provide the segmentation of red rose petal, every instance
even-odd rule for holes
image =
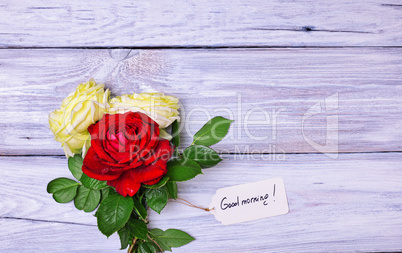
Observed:
[[[107,182],[108,185],[114,187],[118,193],[125,197],[128,195],[131,197],[138,191],[141,185],[140,183],[135,182],[131,176],[129,175],[129,171],[123,173],[118,179],[110,181]]]
[[[161,140],[156,150],[158,150],[160,153],[159,158],[165,162],[165,163],[170,159],[173,154],[174,149],[172,147],[169,141],[167,140]]]
[[[120,164],[128,165],[130,163],[130,159],[135,157],[131,157],[129,152],[120,152],[113,149],[108,149],[110,150],[107,150],[110,156],[111,156],[117,161],[113,163]]]
[[[114,180],[118,178],[121,174],[122,173],[110,173],[110,172],[106,174],[99,174],[95,173],[86,166],[84,164],[82,168],[83,173],[85,173],[88,177],[96,179],[101,181]]]
[[[157,160],[154,164],[146,166],[141,166],[131,170],[130,170],[125,173],[129,173],[135,182],[141,183],[146,182],[157,179],[163,176],[167,173],[166,167],[166,163],[163,163],[165,162]]]
[[[157,179],[145,182],[142,183],[148,185],[153,185],[157,183],[161,180],[163,176],[162,176],[158,178]]]
[[[119,151],[118,148],[118,143],[108,140],[105,140],[103,144],[105,151],[112,157],[114,156],[110,153],[114,152]]]
[[[143,158],[145,158],[149,153],[153,151],[156,146],[158,145],[159,135],[156,135],[156,133],[154,130],[153,136],[152,134],[149,138],[147,135],[147,138],[148,142],[143,146],[142,151],[140,156]]]
[[[83,162],[82,171],[88,176],[92,178],[94,178],[98,180],[113,180],[119,177],[120,176],[122,172],[115,171],[111,171],[116,169],[103,163],[92,147],[90,147],[87,154],[86,155]]]
[[[110,168],[109,172],[110,171],[115,172],[119,172],[121,173],[128,170],[136,168],[144,164],[143,163],[142,161],[138,161],[136,162],[131,163],[128,165],[126,165],[123,167]]]
[[[91,147],[84,160],[83,172],[89,176],[101,180],[107,180],[109,185],[115,188],[118,193],[124,196],[132,196],[137,193],[142,183],[152,185],[158,182],[167,172],[166,163],[172,155],[173,151],[169,141],[160,139],[159,125],[145,114],[137,112],[126,112],[128,113],[111,115],[107,114],[96,124],[91,126],[89,129],[91,136]]]
[[[102,144],[103,140],[106,140],[106,137],[101,135],[104,131],[100,131],[100,125],[106,124],[104,122],[104,121],[107,115],[104,116],[99,122],[94,125],[91,125],[88,129],[88,130],[91,135],[91,147],[96,150],[95,151],[98,155],[98,156],[104,160],[106,160],[112,163],[116,161],[106,153]]]
[[[143,122],[139,119],[133,116],[132,113],[131,113],[129,117],[127,117],[125,122],[126,128],[131,129],[136,130],[141,127],[142,123]]]
[[[173,149],[171,146],[169,141],[167,140],[161,140],[157,143],[159,144],[154,148],[154,152],[150,153],[147,157],[143,159],[145,165],[151,164],[153,162],[158,159],[162,159],[165,163],[169,160],[173,153]]]

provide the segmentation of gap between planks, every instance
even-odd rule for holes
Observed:
[[[221,164],[190,181],[179,184],[180,196],[195,204],[204,206],[209,204],[211,197],[218,188],[276,177],[284,178],[291,212],[286,215],[230,226],[222,226],[210,214],[175,203],[169,203],[160,215],[151,212],[151,226],[166,229],[172,227],[183,230],[198,238],[195,242],[186,246],[181,252],[188,252],[201,249],[205,252],[219,252],[216,250],[226,244],[225,252],[266,252],[268,248],[276,252],[316,252],[329,251],[333,252],[358,251],[394,251],[402,247],[400,240],[401,216],[401,153],[373,154],[344,154],[333,160],[322,155],[290,155],[283,161],[254,161],[251,156],[237,159],[227,155]],[[27,239],[35,242],[36,252],[42,252],[47,248],[71,246],[71,240],[60,245],[59,237],[84,242],[90,238],[97,240],[105,247],[113,248],[119,239],[107,240],[94,227],[97,220],[90,214],[77,211],[72,203],[61,205],[55,202],[46,191],[46,185],[50,180],[60,176],[71,177],[66,164],[66,160],[55,157],[0,157],[0,166],[9,170],[0,170],[3,187],[0,192],[2,216],[9,218],[0,219],[3,229],[0,237],[3,248],[16,252],[17,245],[28,246]],[[79,230],[69,228],[68,222],[85,223]],[[88,234],[84,239],[75,231],[84,231]],[[57,222],[42,222],[50,218]],[[81,224],[73,224],[75,229]],[[30,184],[29,191],[24,188]],[[246,239],[236,244],[241,238]]]
[[[317,152],[295,152],[281,153],[284,155],[311,155],[324,154],[322,155],[329,154],[372,154],[393,153],[402,153],[402,151],[343,151],[341,152],[329,152],[325,153]],[[64,155],[42,154],[10,154],[0,154],[0,157],[49,157],[62,158],[66,157]],[[219,155],[253,155],[253,153],[237,152],[218,152]],[[269,155],[274,153],[262,152],[258,154],[265,155]]]
[[[208,50],[233,49],[327,49],[345,49],[374,48],[372,49],[380,48],[389,49],[396,48],[394,49],[402,48],[402,46],[363,46],[279,46],[281,45],[265,46],[248,45],[240,46],[233,45],[223,46],[214,46],[202,45],[200,46],[141,46],[137,47],[123,46],[87,46],[65,47],[61,46],[49,47],[42,47],[38,46],[32,47],[8,46],[0,46],[0,50],[16,49],[35,50],[49,50],[53,49],[58,50],[80,50],[84,49],[93,50],[117,49],[140,50],[185,50],[204,49]]]
[[[3,15],[3,21],[0,27],[3,46],[151,46],[183,46],[190,45],[194,46],[205,45],[211,46],[230,45],[301,45],[400,45],[400,3],[396,0],[347,1],[347,0],[317,2],[305,0],[297,1],[283,1],[279,0],[267,1],[256,0],[248,1],[198,1],[172,2],[158,1],[134,2],[129,5],[123,2],[113,3],[87,3],[84,7],[79,0],[65,1],[57,0],[52,2],[38,1],[8,1],[0,6],[0,11]]]
[[[401,101],[400,68],[402,64],[399,49],[378,49],[360,48],[356,49],[322,49],[188,50],[133,50],[127,58],[128,50],[1,50],[0,62],[7,82],[0,87],[2,108],[0,128],[4,138],[0,138],[0,154],[23,155],[63,155],[60,144],[55,142],[47,124],[48,113],[59,107],[63,98],[81,82],[93,76],[98,82],[105,83],[116,95],[136,91],[158,91],[179,97],[188,118],[184,118],[183,146],[190,144],[193,135],[211,116],[218,115],[235,119],[226,141],[216,145],[216,149],[222,153],[247,153],[254,150],[264,154],[275,148],[282,153],[313,153],[318,152],[305,139],[310,139],[320,144],[325,144],[326,116],[339,115],[339,149],[330,149],[323,152],[362,152],[401,151],[401,135],[395,126],[400,124]],[[318,114],[308,119],[303,127],[303,116],[326,98],[339,93],[339,111]],[[247,115],[253,120],[266,120],[261,123],[248,125],[242,124]],[[15,118],[16,113],[26,115],[22,118]],[[265,114],[252,108],[260,108]]]
[[[10,217],[6,216],[4,217],[0,217],[0,221],[1,219],[6,220],[19,220],[37,222],[52,223],[61,224],[76,225],[85,226],[96,227],[97,225],[81,223],[70,222],[62,221],[55,221],[39,219],[35,219],[19,217]]]

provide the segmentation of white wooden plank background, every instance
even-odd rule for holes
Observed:
[[[141,47],[164,46],[325,46],[400,46],[402,40],[401,36],[402,24],[401,20],[402,6],[400,0],[362,0],[358,1],[340,0],[334,1],[330,0],[320,1],[303,0],[293,1],[276,0],[266,1],[259,0],[243,1],[238,0],[226,1],[197,0],[183,1],[131,1],[107,2],[85,1],[73,0],[68,2],[60,0],[53,1],[39,0],[35,1],[15,0],[3,0],[0,6],[0,47],[85,47],[134,46]]]
[[[204,170],[204,175],[197,176],[193,181],[179,183],[179,195],[192,202],[208,207],[212,196],[218,188],[269,178],[280,177],[284,178],[290,209],[290,214],[229,226],[224,226],[214,219],[212,214],[176,203],[169,203],[161,215],[152,212],[150,225],[164,229],[175,227],[187,231],[197,239],[193,243],[173,252],[188,252],[198,248],[204,252],[259,252],[264,251],[286,252],[293,251],[302,252],[389,251],[401,251],[402,228],[401,209],[402,195],[402,153],[379,153],[377,154],[342,154],[334,161],[320,154],[301,155],[295,154],[286,154],[286,160],[280,161],[263,160],[269,156],[247,155],[225,155],[223,162],[213,169]],[[75,209],[73,203],[63,204],[56,204],[45,191],[46,183],[56,177],[71,177],[66,169],[66,160],[59,157],[2,157],[0,161],[0,166],[4,168],[13,163],[13,172],[6,170],[0,171],[1,178],[7,178],[7,182],[0,187],[0,198],[8,205],[0,207],[0,221],[3,225],[0,234],[1,249],[11,252],[17,246],[36,252],[47,251],[50,244],[52,247],[50,252],[71,252],[71,248],[60,242],[67,237],[75,252],[84,252],[93,246],[97,252],[117,252],[118,238],[112,237],[108,240],[97,231],[95,217]],[[32,241],[45,242],[31,245]],[[64,223],[51,223],[47,221],[59,221]],[[79,244],[89,244],[80,249]],[[45,169],[47,173],[37,173]],[[9,228],[16,225],[16,229]]]
[[[214,147],[223,155],[224,162],[191,181],[179,184],[179,195],[199,205],[208,206],[212,196],[218,188],[276,177],[284,178],[289,200],[290,214],[229,226],[220,225],[211,214],[172,202],[160,215],[152,214],[151,227],[184,229],[197,240],[173,252],[371,252],[402,251],[402,119],[402,37],[401,2],[397,0],[339,1],[280,0],[260,1],[183,1],[107,2],[5,0],[0,3],[0,199],[0,252],[121,252],[117,235],[107,239],[96,228],[93,215],[76,210],[73,204],[57,204],[46,192],[46,184],[55,177],[63,176],[70,177],[62,150],[54,140],[47,126],[47,116],[76,85],[93,77],[107,85],[114,94],[145,91],[160,91],[180,97],[186,124],[182,133],[183,145],[189,144],[191,136],[210,116],[221,115],[235,120],[227,139]],[[339,115],[339,155],[335,160],[320,153],[308,144],[302,134],[303,129],[308,138],[321,144],[325,143],[326,119],[327,115]],[[334,94],[338,95],[339,105],[337,110],[316,115],[308,121],[302,130],[302,117],[315,104]],[[244,122],[246,114],[258,107],[269,114],[271,121],[249,127],[250,133],[266,140],[256,140],[247,135]],[[251,113],[251,120],[264,120],[262,113]],[[278,113],[276,124],[271,120],[274,112]]]
[[[278,152],[295,153],[318,152],[305,141],[302,132],[302,117],[315,104],[334,94],[339,94],[339,107],[336,112],[339,116],[339,152],[401,151],[402,145],[402,132],[395,125],[402,125],[402,87],[401,83],[402,69],[402,50],[383,48],[355,48],[351,49],[313,49],[203,50],[0,50],[1,77],[7,81],[0,84],[0,108],[8,108],[0,113],[0,154],[64,154],[59,144],[55,142],[47,124],[47,116],[54,109],[60,107],[61,100],[79,83],[94,77],[101,82],[105,82],[114,94],[145,91],[159,91],[178,96],[183,104],[182,114],[188,125],[183,127],[183,144],[190,145],[193,134],[212,116],[221,115],[235,120],[228,138],[216,146],[222,152],[247,152],[246,146],[257,152],[272,152],[273,148]],[[321,143],[325,143],[326,127],[326,117],[330,112],[311,117],[304,126],[305,136]],[[267,122],[256,125],[243,126],[248,114],[250,121],[266,119],[261,110],[268,114]],[[256,136],[263,139],[256,140],[249,136]]]

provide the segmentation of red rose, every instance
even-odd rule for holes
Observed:
[[[105,114],[103,118],[95,124],[90,126],[88,130],[91,135],[91,145],[84,159],[82,169],[84,173],[90,177],[107,182],[107,184],[115,188],[118,193],[124,196],[132,196],[139,190],[141,183],[151,185],[156,183],[167,173],[166,164],[170,158],[173,150],[168,140],[159,139],[159,125],[146,115],[138,112],[128,112],[124,114]]]

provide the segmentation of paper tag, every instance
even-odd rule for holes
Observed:
[[[225,225],[233,224],[248,221],[279,215],[287,214],[289,210],[285,189],[284,183],[282,178],[276,178],[272,179],[239,185],[218,189],[212,199],[212,203],[210,205],[211,213],[213,213],[218,221]]]

